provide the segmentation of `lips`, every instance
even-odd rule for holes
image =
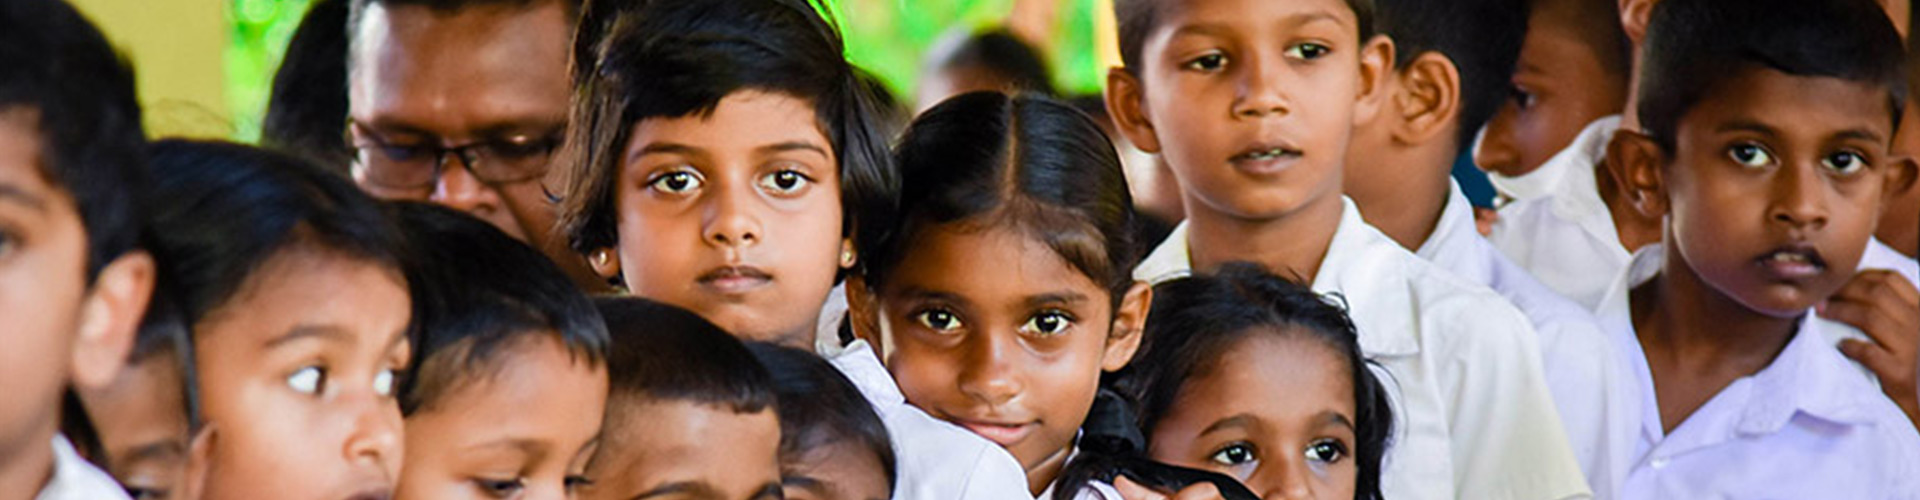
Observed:
[[[383,487],[365,490],[347,497],[350,500],[389,500],[391,496],[390,488]]]
[[[1817,249],[1809,245],[1793,245],[1773,250],[1761,255],[1753,261],[1772,278],[1781,281],[1799,281],[1817,277],[1827,269],[1827,263]]]
[[[713,269],[699,276],[696,280],[701,286],[720,294],[727,295],[738,295],[747,293],[765,286],[771,283],[772,279],[771,275],[753,266],[726,266]]]
[[[1302,157],[1303,153],[1297,148],[1284,142],[1255,143],[1227,160],[1238,170],[1257,175],[1271,175],[1285,170],[1296,160]]]
[[[1032,434],[1038,427],[1037,423],[1030,422],[1022,423],[969,420],[954,419],[952,422],[1004,447],[1010,447],[1022,441]]]

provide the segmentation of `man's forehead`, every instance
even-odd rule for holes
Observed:
[[[369,6],[356,29],[350,84],[351,115],[364,126],[445,136],[467,136],[489,132],[538,133],[564,122],[568,96],[566,64],[568,25],[560,2],[543,2],[532,6],[492,5],[447,12],[419,5]]]

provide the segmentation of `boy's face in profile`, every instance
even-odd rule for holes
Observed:
[[[1748,69],[1718,85],[1678,120],[1675,149],[1662,173],[1669,216],[1668,242],[1702,280],[1751,310],[1776,317],[1796,317],[1834,292],[1853,275],[1877,220],[1886,175],[1894,161],[1888,152],[1894,118],[1890,113],[1887,88],[1835,78],[1794,76],[1769,69]]]
[[[71,195],[51,184],[42,168],[38,112],[17,108],[0,110],[0,341],[6,345],[0,351],[0,398],[0,471],[8,468],[24,457],[43,455],[51,462],[49,441],[57,426],[56,411],[65,385],[87,289],[87,243],[85,230]],[[33,490],[18,492],[31,497],[41,480],[32,479]],[[40,467],[29,462],[18,464],[22,468]]]
[[[843,248],[838,160],[808,101],[782,94],[748,90],[726,95],[710,114],[640,120],[633,127],[614,192],[618,240],[619,270],[633,294],[688,309],[742,339],[772,342],[811,350],[816,319],[834,284]]]
[[[383,499],[390,495],[399,473],[403,450],[402,418],[393,392],[398,371],[404,370],[410,353],[405,332],[410,316],[410,299],[399,272],[330,251],[296,247],[286,249],[264,262],[225,304],[206,314],[193,326],[204,417],[213,432],[207,452],[206,495],[208,499],[302,498],[318,500]]]
[[[592,459],[588,471],[589,484],[581,489],[581,498],[589,500],[776,500],[782,498],[781,476],[778,461],[779,423],[772,407],[746,414],[724,406],[693,402],[644,398],[626,401],[611,402],[605,440]]]
[[[1555,12],[1557,5],[1579,0],[1539,1],[1529,17],[1529,26],[1511,83],[1514,93],[1488,123],[1474,153],[1474,161],[1481,169],[1508,177],[1518,177],[1534,171],[1567,146],[1594,120],[1621,112],[1627,89],[1624,75],[1611,74],[1595,52],[1608,49],[1591,47],[1576,34],[1581,28],[1565,25],[1570,22],[1614,22],[1610,20],[1578,19]]]
[[[187,460],[188,426],[179,357],[173,348],[164,348],[148,354],[122,371],[112,384],[102,389],[77,391],[89,419],[96,428],[101,446],[106,455],[101,465],[128,489],[134,500],[153,500],[177,498]]]
[[[1163,155],[1185,193],[1187,210],[1208,210],[1236,219],[1263,220],[1284,216],[1321,199],[1340,195],[1341,173],[1351,128],[1369,117],[1375,107],[1365,98],[1386,69],[1385,41],[1360,42],[1356,14],[1341,0],[1262,1],[1258,0],[1193,0],[1162,5],[1157,26],[1144,38],[1139,65],[1131,74],[1116,70],[1109,77],[1109,101],[1123,132],[1141,149]]]

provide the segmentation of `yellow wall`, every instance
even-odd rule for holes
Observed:
[[[69,0],[90,18],[134,66],[149,134],[155,136],[227,137],[234,134],[225,94],[226,88],[223,54],[227,48],[228,24],[224,11],[227,0]]]

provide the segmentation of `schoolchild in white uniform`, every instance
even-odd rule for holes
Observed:
[[[1616,498],[1917,498],[1920,491],[1920,434],[1898,409],[1823,339],[1811,310],[1852,279],[1890,185],[1903,185],[1915,175],[1912,163],[1892,161],[1887,152],[1902,101],[1902,52],[1896,31],[1875,3],[1865,0],[1819,2],[1664,0],[1651,14],[1638,113],[1641,130],[1621,130],[1613,147],[1636,210],[1665,221],[1664,242],[1641,250],[1604,299],[1598,314],[1616,343],[1633,395],[1622,403],[1610,478]]]

